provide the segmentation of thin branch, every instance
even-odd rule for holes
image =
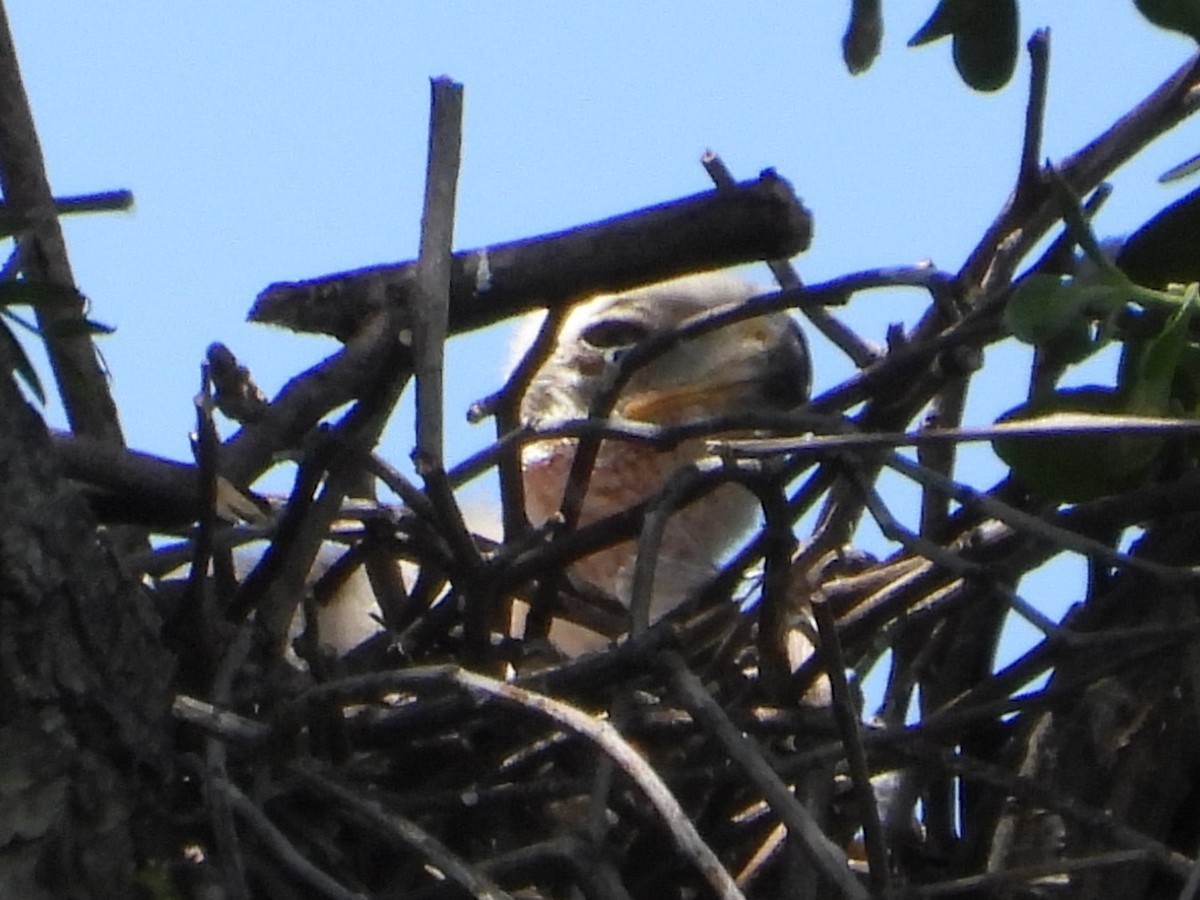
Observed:
[[[227,746],[224,741],[210,734],[204,742],[204,760],[202,780],[208,823],[213,832],[216,851],[216,866],[226,893],[235,900],[249,900],[250,894],[246,879],[244,856],[233,819],[232,801],[228,792],[220,789],[220,785],[229,783]],[[210,692],[215,705],[226,707],[231,705],[233,680],[251,652],[253,630],[249,622],[241,625],[228,645],[213,677]]]
[[[269,728],[261,722],[245,717],[190,696],[181,694],[175,697],[172,706],[172,714],[177,720],[197,727],[214,736],[230,741],[252,745],[261,744],[269,737]]]
[[[363,900],[363,895],[347,889],[316,866],[300,851],[240,789],[226,779],[213,777],[211,781],[215,790],[224,796],[232,809],[248,826],[283,866],[318,895],[333,900]]]
[[[858,451],[942,443],[967,443],[1020,438],[1053,438],[1065,436],[1140,434],[1181,437],[1200,433],[1200,423],[1192,419],[1134,415],[1112,415],[1083,413],[1075,415],[1065,413],[1031,420],[1012,420],[981,427],[928,428],[913,432],[890,432],[851,430],[849,425],[843,425],[836,434],[806,432],[797,436],[721,439],[709,442],[712,452],[740,457],[771,456],[783,453],[827,452],[849,450]],[[782,418],[775,421],[779,432],[787,427],[787,420]],[[831,418],[804,421],[834,422]]]
[[[700,465],[694,464],[682,467],[673,473],[659,492],[648,501],[642,526],[638,539],[630,596],[629,615],[630,619],[629,632],[631,636],[640,636],[648,630],[650,623],[650,612],[654,594],[655,574],[663,540],[670,517],[683,506],[687,497],[693,493],[702,476]]]
[[[219,615],[212,582],[209,573],[214,551],[214,533],[216,529],[218,437],[212,417],[213,399],[211,393],[212,386],[208,366],[202,365],[201,389],[194,399],[197,419],[197,429],[193,447],[196,459],[197,488],[201,498],[201,509],[193,533],[187,596],[185,600],[185,614],[196,629],[198,638],[193,645],[201,654],[210,653],[217,645],[215,628]],[[200,663],[206,668],[215,661],[204,657]]]
[[[764,757],[761,750],[729,720],[726,714],[676,652],[666,650],[659,658],[676,695],[684,706],[722,746],[731,758],[751,780],[794,838],[801,844],[809,858],[845,897],[867,900],[870,896],[850,872],[844,853],[829,840],[811,814],[800,802]]]
[[[997,787],[1030,806],[1054,812],[1107,836],[1117,844],[1144,852],[1154,864],[1179,877],[1186,878],[1194,864],[1186,856],[1141,831],[1117,820],[1111,812],[1096,808],[1065,794],[1054,785],[1012,773],[1000,767],[943,748],[923,746],[919,742],[904,749],[918,758],[931,756],[950,773],[990,786]]]
[[[407,348],[397,343],[395,328],[387,315],[376,315],[341,350],[288,381],[256,421],[246,424],[222,446],[221,473],[236,486],[249,485],[276,462],[278,454],[298,448],[308,433],[334,409],[368,394],[377,385],[381,367],[386,366],[399,373],[411,368]]]
[[[809,404],[810,409],[826,411],[849,409],[858,404],[885,396],[899,385],[907,386],[913,405],[917,407],[906,420],[919,411],[918,401],[924,401],[930,393],[929,388],[936,390],[940,382],[927,378],[930,368],[942,354],[955,351],[959,348],[972,348],[999,341],[1003,336],[999,327],[1000,306],[990,305],[968,314],[951,327],[937,330],[934,334],[903,342],[891,348],[884,358],[872,364],[852,378],[816,397]],[[936,299],[947,278],[944,273],[936,272],[927,281]]]
[[[1200,80],[1200,56],[1195,56],[1095,140],[1055,166],[1078,196],[1088,193],[1120,166],[1197,109],[1189,95]],[[1006,284],[1016,264],[1061,216],[1049,184],[1043,183],[1019,197],[1014,193],[962,267],[959,277],[968,284]],[[934,321],[928,318],[918,329],[918,334],[926,335],[935,327]]]
[[[267,639],[266,646],[282,652],[287,631],[305,592],[305,581],[335,519],[340,515],[347,495],[360,484],[364,461],[377,442],[403,384],[403,376],[387,369],[377,377],[376,388],[347,412],[331,430],[311,434],[298,468],[294,485],[268,550],[239,587],[226,615],[239,622],[251,609],[257,610],[255,619]]]
[[[1116,551],[1104,543],[1046,522],[1037,516],[1012,507],[996,498],[940,476],[914,464],[896,453],[889,458],[890,466],[922,483],[927,483],[947,492],[958,501],[967,505],[973,505],[1015,529],[1037,536],[1052,543],[1060,548],[1099,558],[1116,567],[1141,571],[1170,583],[1193,581],[1200,577],[1200,573],[1190,568],[1169,566]]]
[[[124,211],[131,209],[133,205],[133,193],[127,190],[116,190],[82,195],[73,195],[54,198],[54,209],[60,215]],[[21,218],[19,214],[12,211],[7,203],[0,203],[0,222],[4,223],[6,230],[17,231],[23,226],[32,224],[29,220]]]
[[[366,465],[367,471],[376,477],[404,503],[415,514],[430,523],[437,521],[435,511],[428,497],[424,494],[397,469],[376,453],[372,453]]]
[[[478,423],[485,414],[494,414],[497,438],[497,464],[502,506],[502,520],[505,542],[522,539],[529,529],[525,506],[524,484],[521,472],[521,454],[518,444],[506,445],[505,436],[516,433],[522,426],[519,411],[522,398],[533,379],[553,351],[558,333],[570,308],[559,307],[549,311],[533,341],[501,390],[472,407],[468,415],[469,420]]]
[[[902,526],[891,513],[874,487],[856,467],[852,476],[863,496],[865,504],[885,536],[900,543],[912,554],[921,556],[961,578],[982,587],[986,594],[1003,598],[1010,608],[1047,636],[1056,635],[1059,631],[1058,626],[1017,594],[1010,584],[1006,583],[992,567],[987,567],[963,558],[941,544],[914,533]],[[940,484],[942,479],[937,474],[929,471],[925,485]]]
[[[490,698],[554,722],[591,741],[612,759],[646,794],[683,853],[691,859],[717,895],[725,900],[739,900],[743,896],[726,870],[697,832],[694,825],[655,772],[609,723],[594,718],[573,707],[544,695],[454,666],[435,666],[385,672],[320,685],[279,709],[274,727],[277,734],[290,732],[309,712],[331,704],[364,702],[388,692],[425,686],[454,685],[475,695]]]
[[[845,750],[866,847],[870,879],[875,899],[892,897],[889,873],[888,853],[877,802],[861,737],[859,715],[846,676],[846,663],[837,630],[836,620],[824,599],[816,596],[811,605],[820,641],[820,651],[833,693],[833,711]]]
[[[1054,876],[1109,866],[1126,866],[1140,862],[1152,861],[1151,852],[1144,850],[1118,850],[1081,857],[1069,857],[1055,860],[1039,865],[1026,866],[948,880],[927,885],[911,887],[901,895],[905,898],[933,898],[964,895],[975,895],[981,890],[991,890],[1029,885],[1034,881],[1050,879]]]
[[[792,584],[792,559],[797,545],[787,500],[780,485],[782,479],[775,479],[775,484],[753,485],[762,508],[764,523],[760,533],[763,564],[761,598],[757,608],[759,666],[764,688],[769,696],[787,697],[787,685],[790,679],[791,663],[787,649],[788,636],[794,627],[798,606],[803,606],[808,584]]]
[[[457,884],[480,900],[511,900],[511,895],[502,889],[478,867],[473,867],[451,851],[440,841],[414,821],[386,808],[380,800],[364,795],[353,786],[345,784],[331,774],[319,770],[312,763],[294,762],[287,769],[316,794],[343,806],[367,824],[376,838],[387,840],[406,849],[414,851],[447,879]]]
[[[838,320],[823,307],[815,305],[807,305],[802,308],[803,313],[822,334],[845,353],[860,369],[880,358],[878,350],[865,343],[850,329]],[[719,155],[710,150],[701,157],[701,163],[719,190],[736,189],[737,182]],[[802,282],[794,267],[784,257],[766,261],[779,286],[785,290],[802,287]]]
[[[953,430],[960,426],[965,412],[969,378],[965,375],[954,379],[934,397],[922,427]],[[935,541],[941,534],[949,516],[949,499],[943,493],[924,488],[921,497],[919,534]],[[948,478],[953,477],[957,454],[957,444],[953,442],[925,442],[917,445],[918,460],[926,468]]]
[[[414,301],[410,309],[416,381],[416,447],[412,455],[416,472],[421,476],[442,534],[449,543],[456,561],[451,579],[465,586],[469,601],[466,619],[468,651],[478,660],[487,648],[491,617],[490,594],[474,590],[481,560],[446,475],[443,441],[444,398],[443,393],[444,348],[450,314],[452,266],[452,243],[462,138],[462,85],[444,77],[432,80],[428,159],[420,251],[416,267]]]
[[[1040,181],[1040,172],[1049,68],[1050,34],[1048,29],[1038,29],[1026,44],[1031,63],[1029,97],[1026,109],[1025,126],[1016,192],[1018,196]]]

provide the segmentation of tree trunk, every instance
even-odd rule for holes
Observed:
[[[140,585],[122,571],[82,498],[57,470],[44,424],[7,374],[0,376],[0,897],[130,897],[136,862],[147,850],[138,835],[160,835],[159,813],[150,808],[169,771],[168,736],[173,660],[158,640],[158,618]]]

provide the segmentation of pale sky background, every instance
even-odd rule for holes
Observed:
[[[455,245],[464,249],[546,233],[704,190],[711,186],[697,159],[707,147],[719,152],[740,179],[772,166],[791,181],[815,216],[815,241],[796,266],[809,283],[867,268],[929,260],[955,271],[1012,189],[1029,79],[1024,50],[1012,83],[996,95],[970,92],[952,69],[949,41],[913,50],[904,45],[936,5],[934,0],[885,1],[884,53],[867,75],[847,75],[839,49],[850,0],[794,0],[788,3],[549,3],[217,2],[181,4],[126,0],[8,0],[7,8],[54,189],[58,196],[129,187],[137,198],[134,212],[64,219],[75,276],[97,319],[118,328],[101,342],[130,447],[187,460],[200,361],[211,340],[225,341],[268,393],[337,348],[333,339],[304,337],[243,322],[255,295],[267,284],[415,257],[422,202],[430,77],[446,74],[465,84],[464,150]],[[1187,59],[1193,42],[1147,24],[1128,0],[1022,0],[1021,43],[1039,26],[1052,28],[1050,88],[1044,154],[1057,160],[1086,144]],[[447,365],[450,465],[491,440],[492,425],[466,426],[465,407],[498,386],[512,329],[499,327],[452,341]],[[1101,233],[1126,233],[1193,185],[1158,186],[1157,175],[1200,150],[1200,121],[1186,123],[1115,176],[1116,190],[1097,224]],[[969,424],[985,424],[1023,398],[1027,354],[1006,346],[988,351],[993,376],[972,395]],[[881,341],[889,321],[913,322],[928,300],[915,293],[859,295],[843,315],[869,339]],[[829,388],[851,372],[839,354],[816,340],[817,390]],[[989,449],[970,452],[964,479],[986,488],[1003,472]],[[382,450],[390,460],[406,464],[412,441],[411,413],[401,413]],[[1060,612],[1065,567],[1046,584],[1021,586],[1036,603],[1053,593]],[[770,274],[760,265],[749,273],[767,285]],[[54,425],[64,420],[53,404],[46,414]]]

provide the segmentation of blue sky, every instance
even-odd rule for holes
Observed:
[[[849,2],[718,3],[292,3],[11,0],[6,4],[54,189],[60,195],[129,187],[137,199],[133,213],[67,219],[68,244],[78,283],[91,300],[93,316],[118,328],[101,344],[131,447],[187,459],[200,360],[209,341],[224,340],[271,394],[289,377],[337,349],[332,340],[295,335],[243,322],[253,298],[266,284],[415,256],[423,188],[430,76],[449,75],[465,84],[465,138],[455,245],[464,249],[560,229],[708,188],[698,157],[712,147],[741,178],[770,165],[791,180],[816,217],[814,247],[795,262],[805,280],[816,281],[861,269],[926,259],[954,271],[1006,199],[1017,163],[1029,70],[1024,54],[1010,87],[989,96],[968,91],[953,73],[947,41],[913,51],[904,46],[934,6],[933,0],[885,4],[885,51],[869,74],[849,77],[839,57]],[[1050,94],[1044,153],[1058,159],[1089,141],[1186,59],[1192,43],[1144,23],[1129,0],[1023,0],[1022,41],[1038,26],[1052,27]],[[491,425],[466,426],[466,404],[496,388],[511,331],[503,326],[453,341],[447,369],[450,463],[491,440]],[[1098,230],[1127,232],[1190,186],[1160,187],[1156,175],[1200,149],[1200,123],[1186,123],[1119,173]],[[1022,399],[1024,352],[1002,346],[989,352],[995,374],[971,397],[970,420],[981,425]],[[867,338],[881,341],[889,321],[914,321],[925,297],[892,293],[859,296],[845,315]],[[838,354],[817,342],[817,388],[829,387],[850,373]],[[386,438],[385,456],[404,463],[411,448],[410,415],[402,413]],[[969,454],[968,481],[986,487],[1001,471],[989,450]]]

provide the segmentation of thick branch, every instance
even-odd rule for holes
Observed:
[[[398,343],[389,316],[377,315],[372,317],[343,349],[290,380],[268,406],[260,418],[246,425],[222,446],[221,473],[235,485],[249,485],[272,464],[277,454],[297,447],[303,437],[327,414],[343,404],[362,397],[364,393],[377,385],[382,366],[411,370],[408,350]]]
[[[556,306],[591,294],[624,289],[696,271],[721,268],[757,260],[790,257],[807,248],[811,235],[811,218],[786,181],[768,169],[759,178],[728,189],[707,192],[558,233],[459,253],[453,256],[449,332],[469,331],[535,308]],[[249,321],[285,326],[295,331],[326,333],[347,341],[373,312],[391,303],[406,303],[415,288],[415,262],[365,268],[304,282],[273,284],[260,294],[249,313]]]
[[[52,434],[53,449],[66,476],[84,484],[89,503],[97,516],[104,522],[133,523],[161,526],[183,525],[196,520],[203,512],[196,466],[126,449],[91,438],[58,432]]]

